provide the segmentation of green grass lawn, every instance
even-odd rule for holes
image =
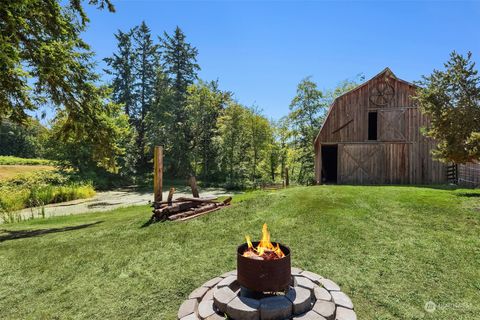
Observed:
[[[55,161],[45,159],[33,158],[23,158],[12,156],[0,156],[0,165],[54,165]]]
[[[19,175],[25,174],[29,174],[37,172],[46,171],[54,171],[55,167],[51,166],[41,165],[0,165],[0,182],[2,181],[11,179]]]
[[[262,224],[267,221],[273,239],[291,246],[293,265],[318,273],[337,282],[352,299],[360,319],[478,319],[480,314],[480,191],[408,187],[317,186],[292,188],[275,192],[258,192],[244,196],[240,195],[231,207],[188,222],[167,222],[140,228],[150,215],[149,207],[131,207],[110,212],[28,221],[0,227],[0,319],[175,319],[178,307],[191,291],[211,278],[236,268],[235,248],[244,240],[244,233],[259,238]],[[435,302],[438,308],[432,313],[425,312],[424,306],[427,301]],[[14,235],[31,237],[12,239]]]

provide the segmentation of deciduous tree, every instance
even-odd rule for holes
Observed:
[[[0,123],[0,155],[7,155],[28,158],[44,157],[45,155],[44,151],[47,137],[48,139],[49,130],[45,127],[36,119],[28,117],[26,125],[21,125],[5,120]]]
[[[306,184],[313,181],[314,167],[314,153],[313,142],[323,122],[325,112],[327,108],[327,103],[325,103],[323,93],[317,88],[317,84],[308,77],[298,83],[297,92],[290,105],[290,110],[289,119],[291,123],[291,127],[294,146],[296,150],[297,161],[299,165],[297,176],[298,182]]]
[[[418,91],[416,98],[420,108],[431,120],[430,124],[425,130],[426,136],[433,138],[438,144],[433,154],[441,160],[450,162],[461,163],[480,159],[480,79],[470,52],[465,56],[452,51],[449,61],[444,64],[445,70],[434,70],[432,74],[424,77],[419,83],[421,87]]]
[[[98,134],[104,137],[103,141],[98,142],[90,132],[80,131],[80,134],[74,130],[70,130],[65,133],[62,128],[69,125],[70,120],[66,111],[62,110],[56,113],[52,128],[52,133],[49,139],[48,157],[57,160],[66,166],[78,169],[81,174],[97,171],[99,169],[106,169],[111,172],[118,172],[118,158],[124,155],[125,145],[128,140],[130,133],[130,127],[128,123],[128,117],[121,111],[121,107],[110,100],[110,89],[102,86],[98,94],[99,98],[97,103],[102,106],[95,114],[95,121],[97,125]],[[74,121],[71,125],[75,125]],[[61,135],[61,139],[57,138]]]
[[[231,93],[222,91],[218,89],[218,82],[214,81],[207,83],[200,81],[198,84],[190,85],[188,89],[186,107],[187,112],[189,116],[189,126],[192,133],[192,161],[193,173],[203,179],[212,181],[218,178],[219,168],[218,164],[219,156],[219,147],[213,142],[217,133],[217,122],[220,115],[231,97]]]
[[[217,139],[220,149],[221,156],[220,159],[220,165],[222,170],[225,174],[225,179],[228,187],[244,187],[245,183],[248,178],[248,158],[244,156],[248,147],[248,136],[246,131],[247,113],[247,109],[236,102],[231,100],[218,120],[218,129],[219,133]]]

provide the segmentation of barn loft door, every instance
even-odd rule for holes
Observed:
[[[374,184],[383,183],[383,178],[384,166],[382,161],[383,157],[383,146],[375,144],[356,144],[354,145],[343,145],[339,153],[341,158],[340,159],[339,182],[346,184]]]
[[[401,110],[395,109],[397,110],[379,110],[378,115],[379,141],[406,141],[405,130],[405,109],[399,109]]]

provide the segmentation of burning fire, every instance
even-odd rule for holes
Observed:
[[[256,248],[253,245],[249,236],[246,234],[246,239],[248,247],[243,254],[244,257],[260,260],[274,260],[279,259],[284,257],[285,255],[280,248],[278,242],[275,247],[270,241],[270,234],[267,228],[267,224],[265,223],[262,229],[262,238]]]

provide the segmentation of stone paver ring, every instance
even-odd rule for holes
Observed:
[[[240,320],[357,320],[352,301],[340,288],[336,283],[317,274],[297,268],[292,268],[292,282],[287,292],[278,294],[262,294],[260,297],[247,289],[240,286],[237,280],[237,274],[236,270],[229,272],[208,281],[193,291],[180,307],[177,316],[178,320],[223,320],[227,319]]]

